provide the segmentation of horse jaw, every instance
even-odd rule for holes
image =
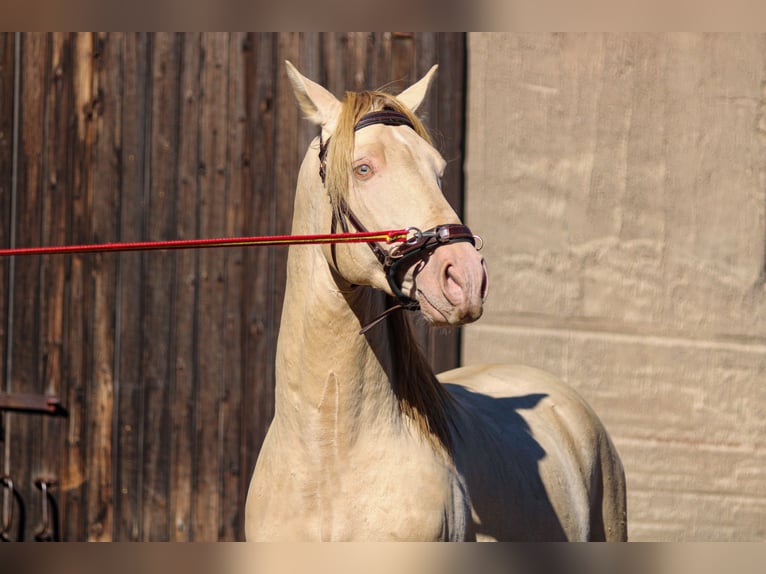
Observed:
[[[427,321],[437,326],[455,326],[472,322],[480,318],[488,289],[488,278],[485,260],[470,243],[455,243],[439,247],[425,260],[416,267],[413,273],[413,282],[412,289]]]

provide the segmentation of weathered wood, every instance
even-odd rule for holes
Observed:
[[[67,51],[67,34],[56,33],[50,37],[51,53],[48,65],[47,110],[46,128],[48,133],[46,155],[48,168],[43,187],[43,231],[40,241],[48,244],[61,245],[67,243],[68,195],[67,175],[69,171],[67,165],[69,150],[66,127],[68,123],[67,111],[71,95],[64,71],[71,67],[71,59]],[[67,392],[64,377],[64,350],[67,272],[68,262],[65,258],[43,257],[41,261],[41,323],[40,344],[43,355],[42,375],[45,392],[65,396]],[[58,420],[45,420],[42,424],[44,457],[39,463],[39,474],[63,478],[65,459],[67,422]],[[55,495],[64,491],[58,483]]]
[[[88,512],[90,499],[99,494],[90,485],[88,447],[94,419],[91,397],[93,335],[91,325],[93,317],[91,271],[92,261],[89,256],[74,255],[70,259],[70,299],[68,307],[69,339],[66,343],[68,358],[68,400],[78,412],[78,418],[70,417],[70,442],[66,453],[71,456],[69,472],[75,475],[78,492],[67,510],[68,519],[77,522],[76,540],[89,540],[94,534],[98,537],[98,526],[91,532],[92,525]],[[69,219],[71,227],[70,242],[90,242],[92,236],[91,195],[92,188],[93,132],[91,111],[93,71],[92,38],[91,34],[76,34],[71,36],[71,74],[67,77],[72,95],[72,108],[66,111],[70,114],[69,133],[73,140],[72,144]]]
[[[0,226],[0,245],[11,246],[11,219],[17,217],[12,211],[13,159],[14,108],[15,44],[15,33],[0,33],[0,213],[4,213],[4,224]],[[6,390],[7,381],[5,381],[6,367],[6,351],[8,320],[8,311],[10,284],[10,261],[0,259],[0,340],[3,344],[0,348],[0,388]],[[4,417],[0,414],[0,427],[3,426]]]
[[[170,469],[170,539],[174,541],[193,541],[192,520],[192,506],[194,494],[196,440],[195,429],[198,371],[197,367],[198,295],[198,271],[199,251],[177,252],[172,300],[174,304],[172,321],[175,335],[175,360],[170,381],[172,433]],[[176,237],[199,237],[200,195],[198,176],[200,166],[199,143],[196,138],[180,137],[177,168],[178,194],[175,202],[176,216]],[[180,95],[182,99],[180,110],[179,125],[188,127],[193,133],[199,129],[200,103],[200,73],[202,62],[200,34],[188,33],[183,36],[182,49]]]
[[[118,495],[115,539],[128,541],[141,539],[142,529],[142,494],[143,389],[141,365],[142,340],[142,285],[145,275],[143,264],[144,255],[139,253],[119,254],[117,312],[117,322],[120,326],[119,355],[116,359],[117,377],[116,401],[118,470],[116,487]],[[146,34],[124,34],[123,39],[123,117],[121,155],[120,240],[127,241],[147,239],[144,227],[148,181],[149,130],[151,121],[149,68],[152,46],[152,37]]]
[[[142,339],[151,343],[142,345],[141,376],[143,388],[143,414],[142,489],[140,493],[142,507],[152,511],[142,513],[141,539],[146,540],[168,540],[170,535],[169,514],[169,477],[171,429],[169,383],[175,358],[174,330],[172,324],[174,302],[170,297],[177,255],[171,252],[145,253],[143,259],[146,272],[142,285],[143,329]],[[148,171],[150,177],[145,218],[148,238],[154,240],[171,239],[175,233],[178,147],[179,134],[180,78],[180,36],[175,34],[156,34],[153,39],[151,63],[151,121],[149,142],[150,152]]]
[[[119,462],[114,456],[114,382],[115,339],[117,335],[115,318],[116,300],[117,258],[108,254],[98,254],[90,257],[92,294],[92,321],[88,328],[92,331],[91,368],[92,377],[88,391],[91,415],[88,436],[88,477],[89,487],[88,508],[89,536],[91,540],[108,541],[114,538],[114,513],[115,509],[114,466]],[[91,56],[93,67],[90,92],[89,121],[91,131],[92,163],[88,189],[92,240],[98,243],[119,240],[119,150],[123,117],[120,96],[122,79],[118,73],[122,58],[122,47],[118,35],[94,34],[91,38]]]
[[[245,421],[242,410],[243,388],[243,340],[241,336],[243,321],[241,311],[244,249],[234,249],[226,251],[225,274],[223,341],[225,352],[225,370],[222,377],[221,418],[219,424],[222,448],[221,457],[221,507],[218,540],[236,540],[244,526],[244,514],[241,502],[246,495],[243,479],[249,474],[249,469],[242,466],[241,447],[242,428]],[[227,121],[227,170],[225,216],[225,235],[231,236],[243,229],[244,180],[243,171],[247,167],[243,159],[243,145],[247,135],[247,127],[245,114],[244,65],[243,43],[247,40],[245,34],[231,33],[228,39],[228,83],[227,106],[229,111]]]
[[[56,393],[70,412],[69,419],[7,416],[9,467],[29,485],[40,474],[56,475],[62,533],[65,540],[234,540],[243,538],[243,501],[258,451],[272,416],[275,344],[280,321],[287,249],[236,249],[222,251],[156,252],[19,258],[12,278],[6,260],[0,260],[0,345],[9,345],[14,377],[7,391]],[[63,34],[22,34],[22,54],[19,200],[16,211],[17,246],[289,233],[294,190],[303,153],[317,131],[301,117],[283,72],[286,58],[342,96],[346,89],[378,88],[394,80],[394,92],[425,72],[442,35],[374,33],[226,34]],[[9,214],[13,115],[13,34],[2,34],[0,43],[0,209]],[[29,533],[35,526],[38,499],[31,497]],[[14,337],[7,341],[8,309],[13,309]],[[9,244],[8,228],[0,225],[0,245]],[[7,301],[11,281],[16,289],[13,301]],[[462,121],[453,128],[458,142]]]
[[[193,532],[196,540],[217,540],[220,526],[221,498],[221,457],[222,439],[220,427],[222,414],[222,391],[227,370],[224,327],[224,306],[226,257],[204,249],[199,255],[199,308],[200,326],[198,337],[197,355],[199,375],[195,432],[197,439],[196,481],[193,508]],[[202,34],[203,63],[201,74],[200,127],[200,232],[202,236],[221,236],[225,230],[225,209],[228,191],[226,183],[228,100],[228,39],[226,35]]]
[[[27,67],[22,64],[20,94],[21,99],[18,159],[18,180],[16,241],[16,245],[31,245],[40,240],[42,229],[42,187],[47,166],[45,160],[45,113],[46,61],[48,53],[48,42],[45,34],[23,34],[22,39],[22,63],[25,58],[40,64]],[[13,314],[13,336],[8,359],[11,363],[10,381],[5,381],[11,392],[42,394],[44,389],[40,376],[40,295],[41,275],[39,258],[15,262],[13,299],[10,303],[9,312]],[[35,467],[43,457],[41,445],[41,422],[38,418],[14,414],[6,417],[7,425],[5,431],[12,463],[11,470],[15,484],[22,489],[33,483]],[[40,503],[34,499],[29,501],[26,510],[30,517],[39,517]],[[30,528],[26,528],[25,538],[29,537]]]

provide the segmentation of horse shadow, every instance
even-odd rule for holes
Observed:
[[[462,386],[446,383],[444,385],[456,400],[462,425],[457,433],[457,440],[463,443],[455,461],[465,481],[465,486],[471,498],[475,522],[481,525],[481,533],[497,540],[530,541],[567,541],[567,536],[558,514],[553,506],[548,489],[540,474],[540,463],[548,454],[536,438],[520,411],[535,409],[548,395],[542,392],[508,397],[495,397],[472,391]],[[482,445],[481,450],[475,445]]]

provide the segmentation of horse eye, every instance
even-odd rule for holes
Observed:
[[[373,172],[372,167],[368,164],[361,164],[353,168],[354,174],[360,179],[366,179],[372,176]]]

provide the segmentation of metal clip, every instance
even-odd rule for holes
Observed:
[[[408,227],[406,229],[408,236],[405,243],[411,245],[416,245],[421,241],[423,236],[423,232],[419,228],[415,227]],[[412,235],[410,238],[410,233]]]
[[[0,478],[0,486],[5,487],[8,491],[5,496],[0,517],[0,542],[11,542],[10,532],[13,522],[13,512],[15,501],[15,494],[13,481],[10,476],[5,475]]]
[[[49,487],[55,486],[57,480],[50,478],[39,478],[35,481],[35,485],[41,490],[41,508],[42,515],[41,522],[35,531],[34,536],[35,540],[41,542],[49,542],[58,540],[57,529],[55,523],[55,510],[52,506],[50,498]]]

